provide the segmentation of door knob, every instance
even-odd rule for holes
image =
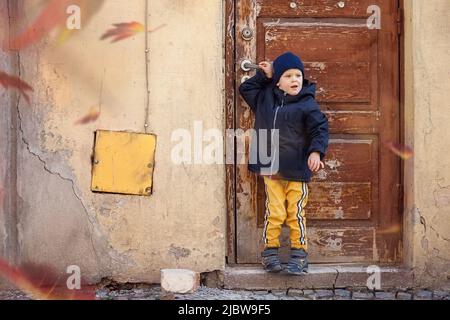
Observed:
[[[259,66],[253,63],[249,60],[247,59],[243,59],[245,60],[242,60],[240,65],[242,70],[245,72],[247,72],[253,69],[258,69],[259,67]]]

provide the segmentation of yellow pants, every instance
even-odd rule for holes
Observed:
[[[265,220],[263,234],[263,238],[266,248],[276,248],[280,247],[279,237],[284,223],[290,228],[290,238],[291,248],[302,249],[307,250],[306,220],[305,215],[305,209],[308,199],[308,187],[307,182],[279,180],[264,177],[266,198],[266,205]]]

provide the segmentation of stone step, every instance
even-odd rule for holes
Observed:
[[[373,271],[367,269],[367,266],[355,265],[335,265],[313,264],[309,266],[309,273],[298,276],[293,276],[285,273],[271,274],[267,273],[258,265],[248,265],[244,266],[238,265],[226,267],[223,273],[223,284],[225,289],[267,290],[296,288],[297,289],[316,289],[349,288],[347,287],[360,288],[367,287],[368,278],[374,275]],[[381,290],[386,290],[396,288],[412,288],[413,282],[412,271],[404,268],[392,266],[380,266],[379,270]]]

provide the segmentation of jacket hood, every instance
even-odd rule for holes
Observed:
[[[303,81],[303,85],[302,89],[298,94],[294,96],[290,95],[287,94],[276,86],[273,89],[278,102],[280,102],[284,99],[285,102],[294,102],[302,100],[308,98],[313,98],[314,100],[316,93],[316,84],[309,81],[310,80],[304,79]]]

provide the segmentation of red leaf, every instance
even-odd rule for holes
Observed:
[[[91,108],[91,109],[88,114],[87,114],[78,120],[74,123],[75,125],[86,124],[91,122],[95,122],[99,117],[100,115],[100,111],[97,111],[93,108]]]
[[[101,36],[100,40],[104,40],[112,37],[111,43],[117,42],[121,40],[125,39],[134,35],[141,32],[145,32],[145,27],[143,24],[136,22],[131,22],[127,23],[117,23],[112,25],[115,27],[108,30]],[[153,32],[165,26],[164,24],[148,32]]]
[[[102,7],[104,0],[47,0],[46,4],[37,17],[31,24],[27,26],[23,32],[9,41],[5,41],[3,44],[3,49],[20,50],[29,46],[41,40],[46,35],[56,28],[61,28],[59,39],[60,43],[67,39],[75,30],[70,30],[66,28],[66,22],[70,15],[67,11],[67,8],[72,5],[75,5],[79,7],[81,12],[82,28],[86,27],[95,13]]]
[[[20,94],[22,94],[28,103],[30,103],[29,95],[25,92],[27,91],[33,91],[33,88],[27,83],[23,81],[19,78],[14,76],[8,75],[7,73],[0,71],[0,83],[4,88],[9,89],[10,87],[19,90]]]
[[[8,42],[4,43],[4,47],[14,50],[20,50],[38,41],[51,31],[56,27],[65,24],[66,20],[68,16],[66,12],[68,5],[80,5],[81,0],[49,0],[48,4],[43,9],[34,22],[30,25],[19,35]]]
[[[128,23],[117,23],[112,25],[115,27],[108,30],[104,33],[100,39],[100,40],[104,40],[110,38],[114,38],[110,41],[112,42],[116,42],[132,36],[140,32],[144,32],[144,27],[141,23],[136,22],[132,22]]]
[[[56,272],[50,268],[46,266],[31,264],[24,265],[20,268],[11,266],[5,261],[0,258],[0,274],[15,286],[24,292],[33,296],[33,298],[41,300],[95,300],[95,287],[86,285],[82,280],[81,283],[82,285],[80,290],[71,290],[67,288],[66,279],[70,274],[65,274],[58,276]]]

